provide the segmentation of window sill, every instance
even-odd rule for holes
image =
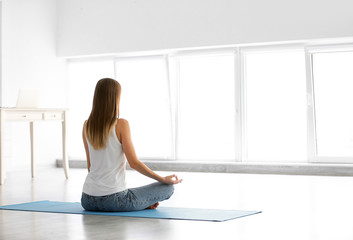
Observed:
[[[317,163],[239,163],[234,163],[224,162],[220,163],[198,162],[174,161],[154,161],[151,160],[147,161],[143,161],[148,167],[155,171],[193,172],[200,172],[223,173],[233,173],[256,174],[273,174],[296,175],[307,175],[330,176],[353,176],[353,164],[339,164]],[[69,160],[69,168],[86,168],[86,160]],[[62,167],[62,160],[59,158],[56,162],[56,167]],[[129,166],[127,165],[129,170]]]

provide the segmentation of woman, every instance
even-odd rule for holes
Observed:
[[[159,204],[159,202],[170,198],[174,191],[173,185],[181,182],[176,175],[161,177],[150,169],[138,159],[131,138],[129,124],[127,120],[119,118],[119,107],[121,91],[121,86],[115,79],[105,78],[98,81],[95,90],[92,109],[88,120],[84,123],[82,135],[87,159],[88,174],[84,183],[81,204],[83,208],[89,211],[131,211],[149,208],[154,210]],[[126,158],[131,168],[146,176],[158,181],[159,182],[136,188],[127,189],[125,181],[126,163]]]

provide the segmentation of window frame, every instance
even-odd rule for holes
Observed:
[[[227,162],[242,162],[242,156],[241,141],[242,135],[241,124],[242,120],[241,97],[241,85],[240,83],[241,79],[241,75],[238,70],[241,65],[241,61],[239,59],[239,47],[228,47],[226,48],[203,49],[201,50],[187,50],[175,52],[168,55],[170,62],[174,61],[174,65],[176,73],[175,79],[176,83],[176,95],[175,118],[175,161],[187,161],[208,162],[224,163]],[[233,68],[234,72],[234,83],[235,87],[234,91],[235,111],[234,109],[235,119],[234,125],[235,129],[234,135],[235,139],[235,144],[234,148],[235,154],[235,158],[230,161],[222,159],[216,161],[216,159],[209,160],[201,159],[196,160],[180,159],[179,156],[179,138],[180,106],[180,59],[189,57],[216,56],[221,56],[224,55],[232,56],[234,60],[234,64]]]
[[[353,52],[353,44],[349,43],[336,43],[338,44],[315,45],[310,45],[305,48],[307,81],[308,111],[308,129],[308,163],[329,163],[333,164],[348,163],[353,163],[353,157],[335,157],[331,156],[327,157],[318,156],[317,137],[316,119],[315,104],[315,89],[313,69],[313,55],[317,53],[324,53],[347,52]]]
[[[315,91],[313,71],[313,55],[316,53],[327,53],[353,51],[353,42],[336,42],[322,45],[323,41],[316,42],[282,43],[277,43],[257,45],[246,45],[215,47],[195,49],[184,49],[175,51],[171,50],[125,54],[117,54],[108,56],[84,57],[72,58],[68,59],[68,63],[75,62],[95,61],[98,59],[111,60],[114,71],[114,77],[118,76],[117,62],[132,59],[154,58],[163,59],[166,72],[166,79],[168,88],[169,104],[170,114],[172,154],[170,159],[163,158],[143,157],[140,160],[188,161],[184,159],[179,159],[178,153],[179,141],[179,136],[180,88],[180,71],[179,62],[181,57],[186,57],[209,56],[229,54],[233,55],[234,59],[234,75],[235,87],[234,92],[235,110],[235,120],[234,124],[235,128],[235,156],[234,163],[255,163],[252,161],[247,161],[246,116],[246,61],[245,63],[246,54],[252,52],[261,53],[291,51],[299,50],[304,51],[305,61],[307,105],[306,109],[307,113],[307,163],[353,163],[353,157],[319,157],[317,150],[317,134],[316,123],[315,100]],[[198,163],[207,162],[221,163],[230,161],[202,160]],[[277,164],[289,162],[283,161]]]
[[[247,83],[246,80],[246,55],[253,53],[276,53],[287,52],[300,51],[305,53],[305,45],[302,43],[289,43],[287,44],[270,45],[256,46],[251,46],[239,47],[239,54],[240,68],[241,66],[240,73],[241,96],[241,130],[242,138],[241,147],[242,157],[241,162],[246,163],[255,163],[259,161],[248,160],[247,153],[247,122],[246,115],[247,117],[246,88]],[[284,161],[280,161],[275,164],[298,163],[304,163],[302,162],[294,162],[292,161],[288,162]],[[308,82],[308,78],[306,78],[307,88],[307,95],[309,90]],[[307,111],[309,111],[309,101],[307,98]],[[307,150],[309,153],[309,138],[307,144]],[[307,132],[309,132],[309,126],[307,123]],[[306,162],[309,162],[309,157]],[[305,60],[305,66],[307,63]],[[309,115],[307,114],[307,120]]]

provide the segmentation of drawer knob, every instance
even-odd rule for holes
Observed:
[[[23,115],[24,118],[28,117],[26,116],[28,115]]]

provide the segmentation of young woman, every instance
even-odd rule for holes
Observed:
[[[88,174],[84,183],[81,203],[84,209],[91,211],[131,211],[149,208],[154,210],[159,204],[159,202],[170,198],[174,191],[173,185],[181,182],[176,175],[161,177],[150,169],[137,158],[131,138],[129,124],[127,120],[119,118],[119,107],[121,91],[121,86],[115,79],[105,78],[98,81],[95,90],[92,109],[88,120],[84,123],[82,135],[87,159]],[[159,181],[148,185],[136,188],[127,189],[125,181],[126,163],[126,158],[131,168],[146,176]]]

